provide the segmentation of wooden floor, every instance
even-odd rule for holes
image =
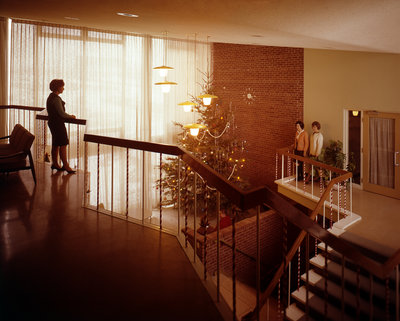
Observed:
[[[90,211],[82,208],[82,174],[68,175],[61,173],[51,174],[49,164],[36,164],[38,183],[35,189],[30,171],[0,176],[0,320],[198,320],[223,320],[175,237],[144,227]]]

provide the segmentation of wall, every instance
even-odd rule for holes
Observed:
[[[282,250],[282,219],[273,209],[260,214],[260,254],[262,265],[262,275],[264,279],[281,262]],[[257,252],[256,244],[256,216],[254,216],[240,221],[235,224],[236,242],[236,248],[251,256],[252,259],[245,255],[239,252],[236,253],[235,266],[237,277],[240,280],[250,285],[255,286],[255,279],[256,267],[255,260]],[[217,235],[216,231],[209,234],[207,240],[207,269],[210,274],[215,274],[217,270],[217,247],[216,245]],[[220,267],[225,275],[232,276],[232,249],[225,245],[221,245],[220,252]],[[221,230],[220,235],[221,239],[228,244],[232,244],[232,225]]]
[[[244,141],[246,164],[243,173],[254,187],[264,184],[272,186],[275,175],[275,149],[293,144],[295,128],[294,123],[299,119],[303,119],[303,48],[290,48],[213,43],[213,69],[215,92],[219,97],[220,105],[227,106],[231,103],[235,114],[235,134],[240,142]]]
[[[321,122],[325,143],[328,143],[329,139],[343,140],[343,109],[374,110],[385,112],[400,112],[400,54],[387,54],[326,50],[304,49],[304,119],[307,131],[311,132],[311,124],[315,119]]]

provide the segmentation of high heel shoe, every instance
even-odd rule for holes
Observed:
[[[60,167],[53,165],[51,165],[51,168],[52,170],[63,171],[64,169]]]
[[[76,170],[72,170],[72,169],[69,170],[64,167],[62,167],[61,170],[65,171],[69,174],[73,174],[76,173]]]

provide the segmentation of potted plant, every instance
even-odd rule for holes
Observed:
[[[349,158],[348,164],[347,164],[346,168],[345,167],[346,157],[345,153],[343,153],[343,143],[339,140],[333,141],[335,140],[330,140],[329,145],[322,151],[321,156],[319,160],[324,163],[331,166],[341,169],[345,168],[349,173],[354,171],[356,166],[355,167],[354,157],[353,153],[350,153]],[[323,170],[323,176],[325,183],[330,180],[330,174],[328,170]],[[336,177],[339,175],[333,172],[331,177]]]

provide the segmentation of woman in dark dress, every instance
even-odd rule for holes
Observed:
[[[69,143],[66,128],[64,122],[65,119],[75,119],[76,117],[65,112],[65,103],[59,96],[64,90],[65,82],[61,79],[55,79],[50,82],[50,90],[52,91],[47,100],[46,105],[48,116],[48,124],[52,137],[52,151],[51,149],[52,163],[51,168],[57,170],[63,171],[64,170],[70,173],[76,173],[69,165],[66,155],[66,148]],[[63,166],[61,167],[58,162],[58,153],[60,156]]]

